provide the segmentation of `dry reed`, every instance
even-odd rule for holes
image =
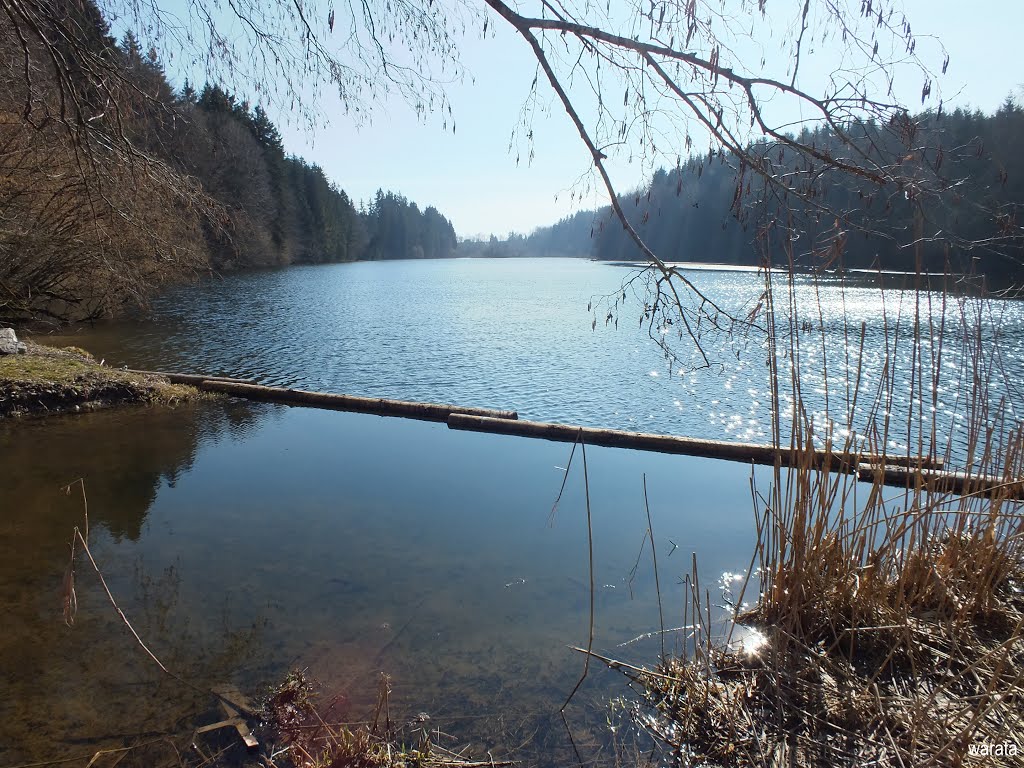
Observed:
[[[404,725],[396,726],[390,716],[390,681],[385,674],[380,675],[376,708],[371,720],[357,723],[329,723],[321,715],[316,705],[317,685],[302,671],[296,670],[274,691],[267,702],[265,716],[269,725],[283,745],[264,761],[269,768],[279,768],[286,765],[296,768],[475,768],[512,766],[513,762],[493,759],[488,753],[487,759],[471,759],[463,752],[454,752],[437,743],[440,731],[432,732],[429,717],[423,713]]]
[[[825,335],[824,321],[800,318],[793,272],[784,287],[772,285],[773,275],[765,272],[776,444],[803,451],[808,460],[788,468],[776,465],[769,490],[754,493],[758,544],[744,590],[757,594],[750,608],[736,600],[727,632],[715,631],[709,591],[700,589],[695,566],[688,581],[687,621],[695,627],[694,643],[647,671],[604,659],[639,683],[647,706],[638,712],[639,722],[670,750],[678,764],[736,766],[1009,766],[1024,763],[1024,511],[1009,489],[1022,476],[1022,437],[1007,399],[994,396],[1002,371],[997,320],[985,316],[985,302],[954,300],[947,292],[902,295],[913,309],[900,312],[883,303],[885,356],[881,375],[871,384],[862,375],[865,329],[846,331],[847,378],[839,387],[847,424],[821,426],[806,414],[804,393],[801,337],[813,329]],[[911,453],[961,462],[968,479],[961,494],[953,494],[927,482],[923,468],[908,473],[904,490],[884,489],[877,466],[870,485],[811,459],[816,446],[883,455],[897,434]],[[964,415],[966,442],[958,445],[936,425],[944,357],[953,354],[968,362],[962,368],[957,408]],[[897,352],[910,360],[909,384],[896,375]],[[1006,480],[1006,487],[970,481],[986,474]],[[893,417],[902,397],[907,404],[903,422]],[[825,374],[825,399],[837,399]],[[784,423],[785,401],[792,403],[790,424]],[[857,435],[858,420],[869,427]]]

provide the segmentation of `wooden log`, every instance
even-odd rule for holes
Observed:
[[[253,710],[247,699],[233,686],[219,686],[211,689],[218,698],[218,703],[222,711],[226,715],[227,719],[210,727],[211,729],[230,726],[234,727],[247,749],[251,753],[259,750],[259,743],[250,730],[246,722],[241,716],[240,709],[251,713]]]
[[[235,685],[225,684],[212,687],[211,692],[222,702],[229,705],[240,712],[250,717],[256,717],[258,713],[247,697],[243,695]]]
[[[195,730],[195,734],[203,734],[229,727],[237,727],[240,723],[244,725],[244,721],[238,717],[225,720],[223,720],[200,727]]]
[[[858,469],[858,479],[867,482],[880,482],[885,485],[914,489],[920,482],[921,487],[936,492],[942,492],[960,495],[979,495],[990,498],[1002,498],[1016,500],[1024,500],[1024,480],[1017,479],[1011,480],[989,475],[981,475],[962,472],[925,469],[921,470],[887,466],[883,467],[872,464],[862,464]]]
[[[216,381],[229,383],[248,384],[254,384],[255,382],[248,380],[226,377],[176,373],[170,372],[136,370],[130,369],[125,369],[130,373],[144,375],[159,376],[167,378],[173,384],[188,384],[197,387],[205,381]]]
[[[517,420],[517,411],[456,406],[456,405],[404,401],[381,398],[372,398],[340,394],[323,393],[206,379],[199,384],[199,389],[250,399],[337,410],[367,413],[385,416],[394,416],[444,422],[453,414],[462,414],[488,418],[498,421]]]
[[[942,470],[945,465],[944,459],[927,457],[899,455],[885,455],[881,456],[869,454],[860,454],[862,462],[871,465],[881,465],[897,467],[930,469],[937,470]]]
[[[778,449],[770,445],[738,442],[713,441],[665,435],[583,427],[524,420],[506,421],[453,412],[448,421],[448,428],[473,431],[515,435],[564,442],[574,442],[581,434],[585,444],[695,456],[773,466],[777,460],[784,466],[807,463],[816,468],[827,466],[831,470],[852,473],[865,461],[893,463],[893,457],[871,457],[860,454],[818,450],[812,454],[786,449]],[[922,458],[920,466],[935,467],[941,463]],[[919,466],[917,459],[912,459],[913,466]]]

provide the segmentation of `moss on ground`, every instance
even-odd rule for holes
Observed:
[[[101,366],[89,353],[74,347],[59,349],[28,343],[28,354],[0,356],[0,417],[40,415],[87,411],[123,404],[173,404],[211,396],[190,386],[172,384],[164,377],[137,373]]]

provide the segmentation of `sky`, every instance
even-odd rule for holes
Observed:
[[[454,111],[455,131],[443,129],[439,119],[419,120],[409,106],[396,97],[375,112],[373,121],[361,126],[340,114],[337,103],[332,105],[335,113],[327,126],[312,132],[298,123],[280,126],[287,150],[314,161],[356,201],[371,199],[378,188],[397,191],[421,205],[433,205],[452,221],[459,237],[504,235],[511,231],[527,231],[565,216],[575,207],[569,199],[576,180],[590,170],[589,154],[562,111],[534,117],[534,157],[531,163],[525,139],[511,140],[534,77],[535,62],[529,49],[509,26],[491,25],[494,37],[469,34],[459,46],[470,77],[446,90]],[[600,205],[602,199],[590,196],[585,207]]]
[[[372,119],[361,126],[344,113],[336,96],[328,95],[322,102],[323,120],[314,128],[270,104],[267,111],[280,127],[286,150],[316,164],[357,203],[370,200],[378,189],[397,191],[423,207],[431,204],[451,220],[460,238],[526,232],[582,209],[594,209],[608,200],[591,171],[589,154],[549,87],[541,82],[539,107],[531,121],[534,139],[529,146],[521,129],[516,142],[509,141],[521,118],[537,66],[527,43],[505,22],[488,10],[488,34],[485,40],[478,29],[470,30],[458,44],[468,77],[445,88],[454,113],[455,131],[438,116],[419,120],[412,108],[396,96],[374,110]],[[935,88],[947,108],[966,105],[992,112],[1011,93],[1020,96],[1024,75],[1019,49],[1024,22],[1024,4],[1016,0],[978,0],[969,4],[944,0],[904,0],[903,7],[917,39],[917,53],[938,70],[943,56],[936,37],[949,54],[950,64]],[[617,190],[638,188],[651,169],[621,160],[612,165]],[[920,77],[916,74],[897,95],[912,109],[920,108]],[[782,0],[768,0],[767,13],[790,4]],[[739,48],[733,55],[752,58],[760,52]],[[682,146],[668,150],[686,155]],[[804,76],[813,82],[814,71]]]

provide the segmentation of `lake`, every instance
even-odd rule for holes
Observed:
[[[707,368],[678,329],[639,323],[645,297],[643,280],[621,289],[637,273],[632,267],[569,259],[458,260],[370,262],[280,269],[227,276],[169,291],[155,301],[148,319],[95,326],[72,336],[53,336],[52,343],[77,343],[113,365],[249,378],[264,384],[352,394],[517,409],[523,418],[721,439],[771,441],[772,408],[765,362],[769,352],[763,331],[740,326],[729,336],[705,331],[702,340],[710,364]],[[884,296],[870,280],[855,284],[799,278],[792,295],[807,327],[799,334],[803,408],[822,434],[829,427],[840,440],[852,429],[865,434],[873,423],[887,451],[906,454],[923,448],[905,428],[907,409],[921,410],[935,426],[937,453],[962,460],[966,438],[964,408],[976,378],[988,380],[992,403],[1004,397],[1016,418],[1022,398],[1015,387],[1024,377],[1024,314],[1018,301],[980,301],[890,288]],[[765,281],[755,270],[688,271],[719,305],[741,319],[757,306]],[[651,336],[668,339],[683,361],[670,370]],[[973,361],[997,339],[1001,353],[989,369],[973,370]],[[785,425],[796,400],[783,379],[779,408]],[[606,324],[608,301],[627,294],[623,307],[609,307],[617,322]],[[789,364],[786,348],[779,349],[783,377]],[[972,337],[975,324],[983,328],[984,339]]]
[[[72,629],[63,624],[59,591],[72,530],[84,520],[80,489],[62,487],[84,478],[93,551],[119,604],[166,666],[202,686],[232,683],[256,697],[294,667],[310,670],[341,717],[365,718],[382,671],[391,676],[395,717],[427,713],[455,745],[469,743],[537,765],[565,764],[573,753],[558,711],[580,674],[589,614],[586,506],[579,451],[558,509],[551,513],[571,453],[569,444],[451,431],[441,424],[229,401],[162,409],[128,409],[41,421],[1,422],[0,593],[10,618],[0,641],[0,662],[9,695],[0,698],[0,766],[81,756],[219,719],[212,702],[161,675],[127,634],[83,558],[78,563],[79,618]],[[234,275],[165,293],[145,320],[105,324],[47,341],[80,345],[113,365],[235,376],[316,390],[516,409],[525,418],[723,439],[769,440],[772,419],[763,336],[754,330],[707,340],[713,367],[668,366],[631,296],[615,322],[605,325],[601,297],[619,295],[630,268],[572,260],[476,261],[350,263]],[[587,452],[595,550],[595,648],[616,658],[652,664],[661,648],[643,488],[646,478],[667,628],[683,625],[681,580],[697,554],[702,583],[713,588],[726,573],[746,570],[754,540],[749,467],[740,464],[591,447]],[[911,297],[807,279],[797,286],[797,304],[823,297],[816,318],[826,334],[805,344],[806,410],[818,424],[865,431],[880,414],[927,408],[939,434],[938,452],[962,458],[965,379],[977,366],[952,342],[942,350],[934,386],[920,383],[914,361],[885,352],[908,333],[939,349],[922,329],[975,312],[975,303],[928,297],[927,323],[896,323]],[[566,713],[586,759],[607,759],[606,700],[629,692],[623,678],[594,669]],[[1024,322],[1018,303],[987,303],[986,339],[1002,334],[1005,380],[1020,381]],[[756,272],[695,272],[718,302],[740,315],[756,305],[763,282]],[[865,390],[882,394],[881,411],[866,396],[847,413],[840,397],[855,370]],[[919,445],[917,435],[892,431],[885,441],[894,452]],[[1022,400],[1000,377],[992,390],[1012,405]]]

